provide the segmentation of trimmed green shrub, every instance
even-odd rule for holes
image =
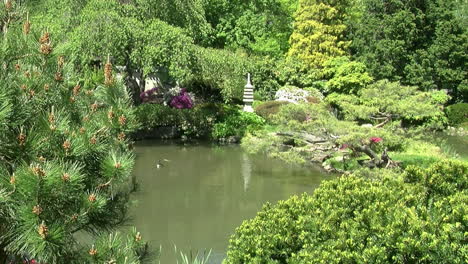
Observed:
[[[446,263],[464,263],[467,254],[466,239],[466,215],[468,195],[468,163],[446,160],[437,163],[426,169],[411,166],[401,175],[386,170],[361,172],[357,175],[345,176],[323,183],[312,196],[305,194],[301,197],[295,196],[274,206],[268,204],[252,219],[244,222],[230,239],[230,244],[224,264],[259,263]],[[375,176],[369,178],[369,173]]]
[[[463,123],[468,122],[468,103],[459,103],[457,104],[451,105],[447,107],[445,111],[449,121],[450,125],[455,126],[459,125]]]
[[[268,121],[271,121],[271,116],[278,113],[282,105],[283,106],[289,104],[289,102],[283,101],[268,101],[259,105],[254,108],[256,114]]]

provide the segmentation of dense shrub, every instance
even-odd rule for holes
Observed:
[[[174,127],[183,135],[190,138],[207,138],[212,137],[216,139],[225,138],[232,136],[242,137],[246,132],[250,132],[258,129],[263,126],[265,121],[258,115],[241,111],[237,107],[220,104],[207,103],[198,105],[191,109],[178,109],[158,104],[144,104],[137,107],[136,112],[137,117],[144,130],[149,131],[159,127]]]
[[[194,87],[199,87],[204,89],[208,89],[209,94],[215,91],[220,92],[225,102],[237,98],[242,98],[244,87],[246,83],[246,77],[248,70],[248,61],[245,54],[231,52],[227,50],[214,49],[210,48],[194,47],[195,65],[193,69],[194,74],[190,85]]]
[[[320,119],[332,119],[334,118],[328,110],[324,104],[316,105],[318,104],[310,104],[305,103],[301,104],[287,104],[280,108],[278,112],[274,118],[274,122],[279,125],[288,126],[295,122],[303,123],[307,121],[314,121]]]
[[[271,116],[279,112],[281,106],[289,104],[289,102],[283,101],[269,101],[259,105],[254,108],[256,114],[260,116],[266,120],[270,120]]]
[[[267,204],[254,218],[243,223],[231,238],[225,264],[250,263],[464,263],[467,252],[465,237],[467,230],[465,223],[467,206],[468,164],[456,161],[441,161],[426,169],[411,167],[400,175],[386,171],[362,172],[357,175],[343,177],[323,183],[312,196],[293,197],[274,206]]]
[[[468,103],[460,103],[452,105],[451,105],[446,108],[446,112],[450,125],[455,126],[459,125],[463,123],[468,122]]]
[[[136,115],[143,129],[149,131],[159,127],[175,127],[184,135],[189,137],[196,138],[209,137],[212,129],[217,120],[221,118],[224,113],[222,105],[210,104],[197,105],[194,109],[178,109],[158,104],[142,104],[136,108]]]
[[[273,100],[275,95],[276,91],[281,88],[283,82],[280,79],[280,74],[281,70],[278,65],[278,60],[268,57],[253,57],[253,56],[249,59],[252,61],[253,65],[250,71],[252,78],[252,83],[255,87],[255,91],[258,96],[260,100]]]
[[[248,132],[252,132],[261,129],[265,123],[265,120],[261,117],[253,113],[246,112],[242,111],[237,111],[227,116],[222,122],[215,124],[212,134],[214,138],[220,139],[221,138],[225,138],[233,136],[238,137],[242,137]]]
[[[329,93],[335,92],[340,93],[353,93],[355,94],[361,89],[372,82],[372,77],[368,73],[366,67],[363,63],[359,62],[353,61],[348,57],[338,57],[331,60],[326,63],[325,62],[324,77],[329,80],[326,82],[324,92]]]

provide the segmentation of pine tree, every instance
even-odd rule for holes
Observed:
[[[72,64],[67,61],[67,56],[56,53],[54,37],[48,31],[36,32],[31,22],[27,21],[23,24],[9,25],[1,42],[0,57],[2,62],[0,74],[0,264],[33,259],[41,263],[125,263],[139,263],[138,253],[144,249],[140,233],[134,232],[124,239],[119,235],[105,235],[92,246],[80,245],[75,236],[76,232],[90,232],[98,235],[105,229],[110,229],[124,219],[128,193],[125,189],[134,164],[134,157],[129,148],[128,134],[137,126],[128,94],[113,74],[111,62],[107,63],[99,81],[91,80],[88,75],[81,78],[75,74]]]
[[[300,0],[299,7],[295,17],[294,31],[290,38],[290,49],[288,53],[289,57],[295,57],[303,61],[307,67],[316,68],[322,68],[325,62],[332,58],[345,55],[346,50],[350,43],[344,39],[343,35],[346,29],[344,22],[346,15],[346,9],[349,4],[347,0]]]

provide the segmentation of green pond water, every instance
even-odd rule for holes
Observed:
[[[143,141],[136,144],[136,153],[137,157],[134,172],[139,186],[138,191],[132,196],[135,203],[130,213],[133,219],[131,224],[137,227],[146,241],[150,242],[152,249],[162,247],[160,263],[176,263],[175,245],[186,253],[213,249],[209,263],[220,263],[225,256],[230,236],[243,220],[254,217],[265,202],[276,202],[295,194],[312,193],[322,180],[331,179],[336,176],[324,173],[317,168],[290,165],[263,155],[249,155],[238,146],[221,146],[206,144],[181,145],[173,142],[165,143],[158,141]],[[168,159],[162,162],[164,166],[158,169],[156,165],[158,160]]]

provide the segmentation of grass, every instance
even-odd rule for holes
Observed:
[[[404,151],[396,152],[390,152],[389,155],[393,160],[401,162],[402,167],[406,167],[410,165],[415,165],[421,167],[427,168],[432,164],[440,160],[445,159],[461,159],[454,149],[449,145],[445,144],[439,144],[440,146],[430,143],[426,141],[418,140],[410,140]]]

